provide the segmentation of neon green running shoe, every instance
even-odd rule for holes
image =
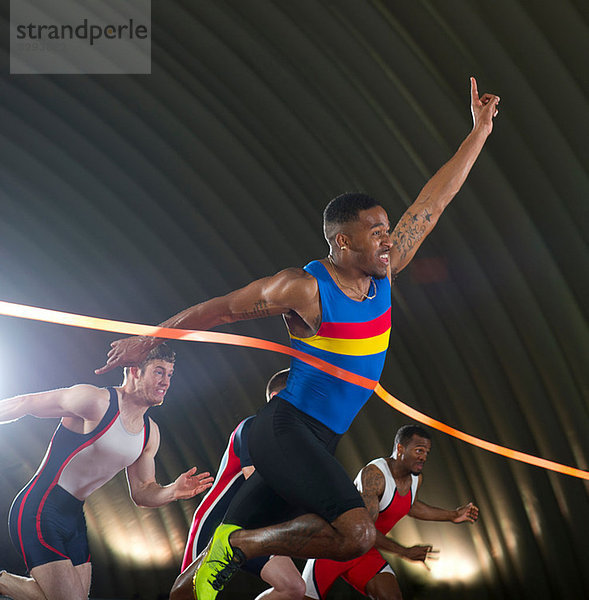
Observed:
[[[235,525],[221,524],[215,531],[208,550],[193,580],[193,589],[195,596],[198,600],[214,600],[218,594],[246,561],[246,557],[239,548],[233,548],[228,539],[231,533],[242,528]]]

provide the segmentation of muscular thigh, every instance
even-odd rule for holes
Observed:
[[[274,492],[292,506],[299,508],[301,512],[314,513],[331,522],[348,510],[364,506],[361,497],[345,471],[333,455],[339,437],[317,421],[306,415],[282,399],[275,397],[258,415],[251,428],[249,438],[250,454],[257,471]]]
[[[351,561],[342,562],[325,559],[309,559],[306,563],[302,575],[306,587],[305,596],[313,600],[324,600],[327,594],[337,579],[345,573]]]
[[[375,578],[381,574],[386,573],[394,578],[393,572],[390,566],[374,547],[364,555],[352,561],[349,568],[343,576],[345,580],[357,590],[364,594],[369,595],[370,584]]]
[[[74,567],[70,560],[61,560],[34,567],[30,573],[42,590],[48,600],[85,600],[89,594],[91,578],[91,565],[88,563]]]
[[[89,562],[76,566],[75,569],[80,579],[83,589],[87,590],[87,594],[89,594],[91,583],[92,573],[92,569],[91,564],[92,563]]]
[[[373,600],[402,600],[402,594],[397,580],[391,569],[391,571],[381,572],[376,575],[366,584],[365,591],[366,595]]]
[[[276,493],[266,482],[256,470],[241,487],[232,500],[223,520],[224,522],[237,525],[251,529],[262,527],[289,520],[300,513],[283,498]]]
[[[375,548],[360,557],[352,560],[343,562],[325,559],[316,559],[308,560],[303,572],[303,577],[306,587],[306,596],[314,600],[324,600],[337,579],[341,577],[350,585],[359,592],[376,600],[400,600],[400,596],[394,595],[395,591],[399,589],[392,569]]]

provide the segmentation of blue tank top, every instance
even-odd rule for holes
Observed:
[[[321,302],[322,317],[320,329],[313,337],[301,338],[290,335],[292,347],[339,367],[375,381],[380,379],[388,347],[391,324],[391,287],[388,278],[373,280],[376,287],[376,297],[359,302],[355,301],[344,294],[331,277],[324,265],[318,261],[313,261],[303,268],[317,279]],[[345,433],[356,415],[371,395],[371,390],[346,382],[292,357],[289,376],[286,387],[279,395],[302,411],[318,420],[338,434]]]

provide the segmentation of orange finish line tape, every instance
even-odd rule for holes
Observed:
[[[589,481],[589,472],[561,464],[494,444],[480,439],[449,426],[426,415],[401,402],[384,389],[379,383],[343,369],[309,355],[277,343],[246,336],[216,332],[166,328],[105,319],[0,301],[0,315],[22,318],[64,325],[130,335],[134,335],[248,347],[276,352],[295,357],[335,377],[373,391],[384,401],[397,411],[423,424],[454,437],[471,445],[508,458]]]
[[[589,472],[587,471],[567,466],[548,460],[514,450],[480,439],[456,429],[432,418],[412,408],[398,400],[385,390],[381,385],[377,384],[374,392],[383,400],[392,407],[403,414],[419,422],[463,441],[469,444],[508,458],[557,472],[589,480]]]

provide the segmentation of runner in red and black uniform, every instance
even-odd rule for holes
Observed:
[[[454,510],[447,510],[431,506],[417,499],[417,493],[422,481],[421,472],[431,448],[430,434],[422,427],[409,425],[400,428],[395,437],[392,457],[375,459],[360,471],[355,481],[367,508],[374,520],[377,533],[375,546],[361,557],[348,561],[340,562],[327,559],[314,559],[307,561],[303,574],[306,585],[306,599],[323,600],[337,578],[341,577],[359,592],[375,600],[401,600],[401,594],[396,577],[389,563],[382,556],[378,550],[397,554],[409,560],[424,561],[434,552],[430,545],[419,545],[407,548],[385,536],[400,519],[407,515],[423,520],[461,522],[475,522],[478,516],[478,508],[471,503]]]

